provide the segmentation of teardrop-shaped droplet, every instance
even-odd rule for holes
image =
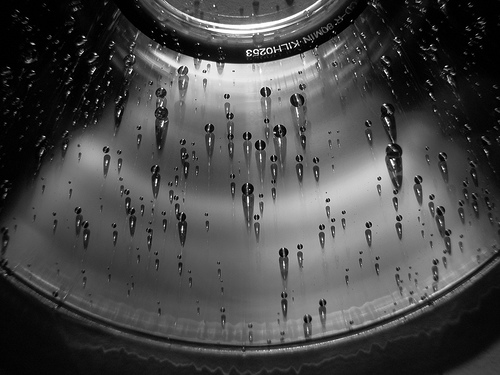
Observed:
[[[324,249],[325,243],[325,234],[322,230],[318,235],[321,248]]]
[[[258,241],[259,243],[260,235],[260,224],[259,222],[255,222],[254,225],[254,230],[257,243]]]
[[[180,277],[182,274],[183,268],[183,264],[182,262],[178,262],[178,273]]]
[[[298,251],[297,254],[298,265],[301,270],[303,267],[303,253],[302,251]]]
[[[235,196],[236,186],[235,182],[231,182],[230,185],[230,189],[233,200]]]
[[[87,250],[89,244],[90,236],[90,229],[88,228],[84,228],[83,235],[83,244],[84,250]]]
[[[391,143],[386,148],[386,165],[392,182],[394,187],[399,190],[402,185],[403,174],[402,155],[402,150],[400,146],[394,143]]]
[[[254,189],[253,185],[249,183],[242,184],[242,203],[245,220],[249,228],[252,221],[254,206],[254,195],[253,193]]]
[[[187,233],[187,222],[184,220],[178,222],[178,230],[180,242],[181,246],[184,247],[186,239]]]
[[[462,223],[463,224],[465,224],[465,214],[464,209],[463,207],[459,207],[458,210],[459,216]]]
[[[397,136],[396,123],[394,115],[382,115],[381,118],[383,126],[388,136],[391,143],[395,143],[397,140]]]
[[[287,320],[286,319],[287,317],[288,305],[288,300],[286,298],[282,298],[281,301],[281,307],[283,319]]]
[[[150,251],[152,246],[153,237],[152,232],[148,234],[147,239],[147,243],[148,251]]]
[[[77,214],[75,219],[75,223],[76,235],[78,237],[80,233],[81,228],[83,220],[83,215],[79,214]]]
[[[103,171],[104,177],[107,177],[108,174],[110,161],[111,157],[109,154],[105,154],[103,158]]]
[[[478,187],[478,176],[476,168],[472,167],[470,170],[470,174],[472,179],[475,186],[476,187]]]
[[[300,143],[303,151],[304,150],[306,149],[306,144],[307,138],[305,134],[301,134],[299,138],[300,138]]]
[[[117,164],[117,166],[118,174],[122,173],[121,172],[122,167],[123,163],[123,159],[121,158],[119,158]]]
[[[284,282],[285,280],[286,282],[288,275],[288,270],[289,262],[288,253],[289,255],[288,249],[282,247],[279,251],[279,265],[281,276]]]
[[[331,225],[330,230],[331,228],[331,232],[332,238],[335,238],[336,230],[334,225]]]
[[[443,213],[439,211],[441,210],[436,210],[436,215],[435,217],[438,230],[441,236],[444,237],[445,235],[446,228],[445,227],[445,219]]]
[[[184,98],[187,92],[187,91],[189,84],[189,76],[185,75],[181,75],[183,76],[179,76],[178,81],[178,85],[179,93],[181,98]]]
[[[381,196],[381,186],[380,184],[376,184],[378,185],[376,186],[378,195]]]
[[[299,183],[301,184],[303,179],[303,164],[301,163],[297,163],[296,166],[296,172]]]
[[[303,326],[304,336],[307,340],[308,339],[311,337],[312,333],[312,317],[308,314],[306,315],[305,315],[303,319],[304,321]]]
[[[368,143],[370,146],[371,148],[373,145],[373,135],[372,130],[368,128],[369,129],[365,129],[365,135],[367,139]]]
[[[380,273],[380,267],[379,263],[375,263],[375,270],[377,275],[381,274]]]
[[[398,221],[395,225],[396,231],[399,239],[402,240],[402,224],[399,222]]]
[[[158,271],[159,269],[159,263],[160,265],[159,259],[155,259],[155,270]]]
[[[432,217],[434,217],[435,213],[435,207],[433,202],[429,202],[428,206]]]
[[[366,229],[365,231],[365,235],[366,241],[369,247],[370,246],[372,245],[372,233],[371,229]]]
[[[432,273],[434,281],[438,281],[439,279],[439,270],[437,266],[438,265],[433,265],[432,268]]]
[[[422,185],[419,183],[415,183],[414,186],[414,190],[415,196],[419,205],[421,206],[423,201],[423,196]]]
[[[277,165],[276,163],[272,163],[270,167],[271,169],[271,179],[274,181],[278,180],[277,179]]]
[[[130,212],[131,206],[131,199],[130,197],[126,197],[125,200],[125,209],[127,216]]]
[[[133,213],[129,218],[129,227],[130,235],[133,237],[135,233],[136,223],[136,217]]]
[[[397,197],[394,197],[392,198],[393,206],[396,212],[398,211],[399,206],[399,202]]]
[[[206,147],[208,156],[211,157],[212,157],[214,148],[215,139],[215,135],[212,133],[207,133],[205,136]]]
[[[444,238],[445,248],[445,252],[451,255],[452,248],[451,241],[450,237],[449,236],[445,236]]]
[[[341,221],[342,226],[345,231],[346,225],[346,219],[344,218],[342,218]]]
[[[319,183],[320,171],[319,167],[318,165],[314,165],[316,166],[313,166],[313,171],[314,177],[317,183],[318,181]]]
[[[475,199],[473,199],[471,203],[471,205],[473,209],[473,211],[477,219],[479,216],[479,205],[477,200]]]
[[[161,119],[156,118],[155,121],[155,133],[157,149],[161,151],[164,147],[168,129],[169,123],[169,118]]]
[[[156,199],[158,196],[160,188],[160,185],[161,177],[159,173],[153,173],[152,178],[151,176],[152,183],[152,187],[153,197]]]

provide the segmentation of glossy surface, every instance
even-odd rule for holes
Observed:
[[[165,49],[134,28],[111,3],[104,7],[94,29],[86,26],[83,15],[87,9],[83,4],[70,15],[76,21],[57,30],[71,36],[43,49],[34,41],[22,56],[21,74],[19,87],[10,82],[3,139],[3,170],[9,177],[1,215],[3,267],[60,308],[132,334],[195,347],[241,349],[280,348],[285,345],[304,350],[303,343],[323,343],[388,322],[425,307],[429,301],[449,291],[497,257],[499,231],[497,158],[499,151],[497,122],[498,88],[478,65],[489,67],[490,62],[475,57],[474,37],[457,50],[431,42],[452,33],[442,23],[449,17],[442,9],[420,4],[398,11],[371,6],[339,36],[310,52],[274,62],[243,65],[200,60]],[[20,138],[8,124],[22,125]],[[12,18],[22,26],[22,17]]]

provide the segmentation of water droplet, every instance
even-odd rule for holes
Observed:
[[[302,251],[298,251],[297,253],[297,257],[299,268],[302,269],[303,267],[303,253]]]
[[[331,232],[332,238],[335,238],[335,226],[333,225],[331,225],[330,230],[331,228]]]
[[[322,231],[320,231],[318,237],[319,235],[319,240],[321,248],[324,249],[325,241],[325,233]]]
[[[388,103],[384,103],[381,108],[381,118],[383,126],[392,144],[395,144],[397,140],[397,134],[396,123],[394,115],[395,110],[393,106]]]
[[[254,197],[253,193],[254,189],[253,185],[249,183],[246,183],[242,185],[242,201],[244,216],[248,227],[250,227],[253,215],[254,203]]]
[[[402,160],[402,150],[400,146],[394,143],[390,144],[386,147],[386,165],[393,185],[396,189],[400,189],[402,185],[402,175],[403,171]]]
[[[369,247],[370,246],[372,245],[372,233],[371,229],[366,229],[365,231],[365,235],[366,241]]]
[[[313,171],[314,177],[317,183],[318,181],[319,183],[320,171],[319,167],[318,165],[314,165],[313,167]]]
[[[432,269],[433,280],[437,282],[439,279],[439,270],[437,266],[438,265],[434,265],[433,264]]]
[[[152,182],[152,188],[153,196],[155,199],[159,196],[158,195],[160,189],[160,185],[161,177],[159,173],[160,172],[155,171],[152,176],[151,178]]]
[[[182,274],[183,268],[183,264],[182,262],[178,262],[178,273],[180,277]]]
[[[109,169],[110,160],[111,158],[109,154],[105,154],[103,160],[103,171],[104,177],[108,177],[107,176]]]
[[[402,224],[399,222],[398,221],[395,225],[396,231],[399,239],[402,240]]]
[[[459,207],[458,210],[459,216],[462,223],[463,224],[465,224],[465,216],[464,209],[463,207]]]
[[[129,218],[129,228],[130,234],[133,238],[135,232],[136,224],[136,216],[133,214],[131,214]],[[133,209],[132,207],[131,212]]]
[[[311,315],[307,314],[303,317],[304,324],[303,325],[304,335],[306,339],[310,338],[312,334],[312,319]]]
[[[379,263],[375,263],[375,270],[377,275],[380,275],[380,267]]]
[[[471,166],[470,173],[471,177],[475,186],[478,187],[478,176],[476,168],[472,167]]]
[[[209,164],[213,153],[215,142],[215,136],[213,133],[215,128],[213,124],[209,123],[205,125],[205,133],[206,131],[205,138],[205,142],[207,154],[209,158]]]
[[[177,216],[179,221],[178,224],[178,231],[180,243],[182,247],[184,247],[186,239],[187,233],[187,226],[186,215],[182,212],[180,212]]]
[[[445,236],[445,232],[446,230],[445,226],[444,209],[442,206],[438,206],[436,210],[436,216],[435,214],[436,223],[440,234],[443,238]]]
[[[160,87],[156,89],[155,93],[156,97],[160,98],[164,98],[166,96],[167,92],[165,88],[162,88]]]
[[[286,282],[288,275],[288,270],[289,262],[288,255],[289,253],[287,248],[281,248],[279,251],[279,264],[281,276],[284,282],[285,280]]]
[[[83,244],[84,250],[87,250],[88,248],[90,237],[90,229],[84,226],[83,237]]]
[[[286,320],[287,316],[288,305],[288,301],[285,296],[284,298],[281,299],[281,307],[283,319]],[[285,295],[286,297],[286,292],[284,292],[284,295],[282,292],[282,296]]]
[[[397,213],[399,206],[398,198],[397,197],[393,197],[392,200],[394,208]]]
[[[448,169],[447,158],[447,154],[443,152],[442,152],[438,154],[438,166],[440,170],[443,179],[447,184],[448,180]]]
[[[273,139],[275,148],[276,156],[280,162],[282,168],[283,167],[286,159],[286,146],[287,142],[286,139],[286,135],[287,131],[284,125],[278,124],[273,129],[274,138]]]
[[[114,230],[113,233],[113,246],[116,246],[118,235],[118,231]]]
[[[78,237],[80,233],[81,228],[83,221],[83,215],[79,214],[77,214],[75,219],[75,223],[76,235]],[[78,212],[81,212],[81,208],[80,211]]]

